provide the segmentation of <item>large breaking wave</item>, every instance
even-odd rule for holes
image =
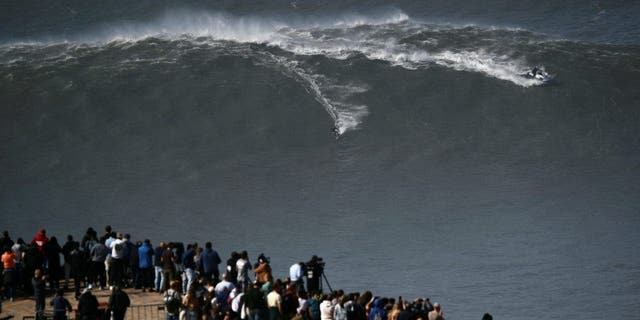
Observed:
[[[410,70],[424,70],[436,65],[454,70],[477,73],[524,87],[542,85],[540,81],[521,77],[532,65],[527,60],[526,51],[535,46],[541,37],[526,31],[465,26],[451,26],[435,25],[413,20],[402,11],[392,10],[376,15],[366,16],[349,14],[323,19],[289,21],[282,19],[231,15],[223,13],[197,13],[185,11],[167,14],[150,23],[122,23],[102,26],[98,29],[62,39],[34,40],[0,46],[0,63],[6,65],[25,63],[35,66],[56,63],[74,63],[79,56],[97,54],[104,50],[126,50],[136,46],[146,53],[133,57],[122,55],[119,64],[126,65],[133,63],[158,63],[176,61],[176,57],[190,50],[205,47],[220,55],[239,55],[250,59],[256,64],[272,68],[297,81],[329,113],[340,133],[357,128],[369,111],[366,105],[351,102],[350,98],[367,90],[365,78],[357,83],[340,81],[320,72],[305,61],[306,57],[319,55],[330,59],[345,60],[360,56]],[[171,48],[159,48],[157,42],[149,39],[157,39]]]

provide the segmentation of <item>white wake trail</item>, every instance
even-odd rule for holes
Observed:
[[[310,72],[301,67],[297,61],[289,59],[266,52],[262,56],[267,58],[259,63],[268,67],[275,67],[285,75],[293,79],[302,84],[305,90],[312,95],[315,100],[320,103],[333,120],[335,127],[341,135],[347,131],[356,129],[368,112],[367,106],[351,104],[345,101],[350,95],[361,93],[367,90],[366,88],[352,84],[343,85],[339,84],[328,84],[331,80],[321,75]],[[324,89],[331,87],[331,91],[336,92],[334,99],[330,99]]]

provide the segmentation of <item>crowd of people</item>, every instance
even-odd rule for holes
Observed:
[[[36,312],[44,310],[44,291],[56,292],[51,304],[62,316],[69,307],[63,295],[72,282],[74,295],[78,303],[78,315],[84,319],[95,319],[97,303],[90,290],[112,290],[109,307],[115,319],[122,319],[130,302],[122,288],[132,288],[161,294],[167,313],[167,320],[411,320],[426,320],[445,319],[439,303],[431,303],[428,298],[411,301],[374,296],[371,292],[345,294],[341,289],[324,294],[322,284],[324,264],[321,257],[313,256],[308,262],[297,262],[290,266],[288,278],[274,279],[268,257],[261,253],[256,263],[251,265],[247,251],[232,253],[220,273],[220,265],[224,263],[210,241],[202,247],[196,243],[159,242],[154,248],[149,239],[133,242],[130,235],[114,231],[108,224],[100,236],[90,227],[79,242],[69,235],[61,246],[55,236],[48,237],[45,229],[41,229],[29,243],[20,238],[14,243],[6,230],[0,239],[3,271],[2,298],[12,301],[17,294],[36,297]],[[482,319],[491,319],[488,314]]]

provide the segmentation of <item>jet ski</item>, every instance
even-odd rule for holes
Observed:
[[[553,79],[553,75],[550,74],[545,71],[542,67],[537,67],[537,66],[523,75],[523,76],[528,79],[533,79],[541,81],[544,83],[546,83]]]

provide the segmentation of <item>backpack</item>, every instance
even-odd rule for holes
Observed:
[[[167,313],[174,314],[178,314],[181,304],[180,298],[179,297],[176,291],[171,290],[171,294],[169,290],[166,292],[163,299],[164,301]]]

